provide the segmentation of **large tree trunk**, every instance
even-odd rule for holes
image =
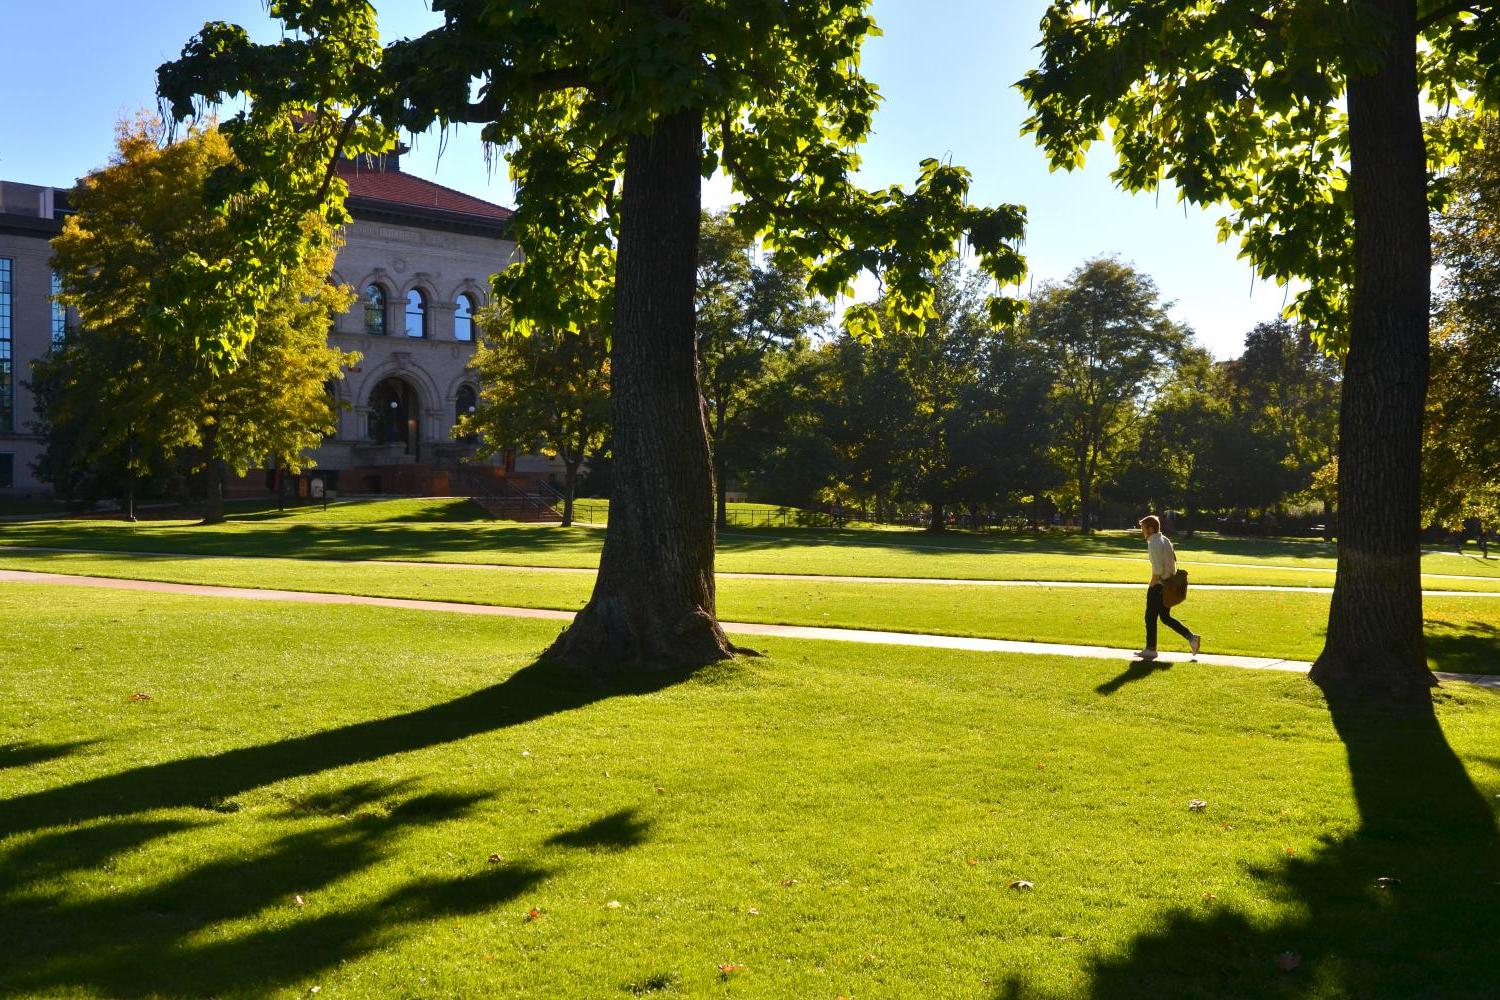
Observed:
[[[1311,677],[1323,688],[1390,702],[1427,702],[1434,680],[1425,663],[1419,545],[1422,429],[1429,360],[1430,252],[1425,149],[1415,70],[1415,0],[1355,0],[1355,9],[1371,22],[1392,26],[1382,67],[1372,75],[1352,77],[1348,89],[1355,258],[1350,343],[1345,365],[1340,420],[1338,504],[1338,566],[1325,645]]]
[[[622,194],[611,359],[614,460],[611,508],[598,575],[590,601],[546,656],[598,670],[620,667],[661,670],[700,665],[729,657],[734,652],[715,619],[714,545],[714,485],[703,402],[697,379],[694,312],[700,206],[702,119],[697,111],[683,111],[659,120],[651,133],[632,136],[628,141]]]
[[[932,501],[929,507],[928,530],[932,532],[942,532],[946,530],[945,505],[939,501]]]
[[[718,402],[716,409],[712,448],[716,493],[716,523],[719,529],[728,528],[727,513],[727,492],[726,469],[723,454],[723,440],[726,415],[723,403]]]

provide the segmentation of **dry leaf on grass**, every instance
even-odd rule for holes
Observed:
[[[526,918],[527,922],[532,922],[539,921],[543,916],[542,912],[539,908],[533,907],[528,912]]]
[[[1193,812],[1201,812],[1205,811],[1208,805],[1206,801],[1199,799],[1192,799],[1188,804],[1189,810]]]
[[[1393,877],[1386,876],[1375,879],[1375,886],[1386,889],[1395,887],[1401,885],[1401,879]]]
[[[293,903],[295,907],[300,908],[304,907],[306,905],[304,897],[299,894],[294,896]]]
[[[728,979],[730,975],[736,972],[742,971],[746,968],[742,965],[731,963],[724,963],[717,966],[719,972],[722,978]]]
[[[1015,880],[1009,883],[1009,888],[1013,890],[1028,891],[1034,889],[1034,882],[1027,880]]]
[[[152,696],[144,692],[134,692],[129,696],[128,701],[132,703],[144,702],[152,700]]]
[[[623,906],[618,900],[612,900],[605,903],[605,908],[614,910],[615,909],[619,909]]]

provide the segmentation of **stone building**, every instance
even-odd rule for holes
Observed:
[[[334,345],[363,355],[334,389],[341,406],[337,429],[313,454],[317,469],[337,472],[340,492],[466,493],[455,478],[460,463],[474,456],[474,443],[454,439],[453,423],[476,403],[478,384],[470,364],[475,348],[475,314],[489,301],[489,277],[517,257],[509,232],[510,210],[401,171],[401,153],[343,163],[338,170],[349,186],[348,208],[354,220],[346,230],[332,279],[352,286],[359,296],[348,312],[336,318],[329,336]],[[65,335],[68,318],[51,302],[50,239],[60,230],[67,208],[64,190],[0,181],[0,492],[37,495],[49,492],[30,469],[43,444],[31,431],[33,403],[23,384],[31,363]],[[505,454],[492,461],[502,470],[525,477],[547,477],[553,470],[546,458]],[[268,477],[254,472],[237,485],[240,493],[264,490]]]

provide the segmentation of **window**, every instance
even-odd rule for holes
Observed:
[[[12,346],[12,260],[0,257],[0,434],[13,434],[13,409]]]
[[[426,336],[426,300],[424,295],[419,289],[412,289],[407,293],[405,311],[405,332],[408,337],[420,338]]]
[[[0,489],[9,489],[14,487],[14,454],[5,453],[0,455]]]
[[[474,304],[473,300],[468,294],[459,294],[457,298],[454,319],[454,336],[457,341],[473,341],[474,322],[473,318]]]
[[[365,290],[365,330],[367,334],[375,336],[382,336],[386,334],[386,295],[384,289],[378,284],[369,284]]]
[[[474,389],[469,386],[461,386],[456,394],[455,415],[455,425],[464,417],[475,413],[477,406],[477,396]],[[477,442],[477,434],[467,434],[458,439],[463,442],[471,444]]]
[[[51,345],[54,350],[59,349],[64,343],[67,333],[67,316],[66,307],[57,299],[61,292],[61,282],[60,275],[56,272],[51,273]]]

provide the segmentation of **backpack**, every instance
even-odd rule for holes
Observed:
[[[1187,597],[1188,583],[1188,574],[1186,570],[1178,569],[1174,574],[1163,581],[1162,603],[1164,608],[1171,608],[1185,601]]]

